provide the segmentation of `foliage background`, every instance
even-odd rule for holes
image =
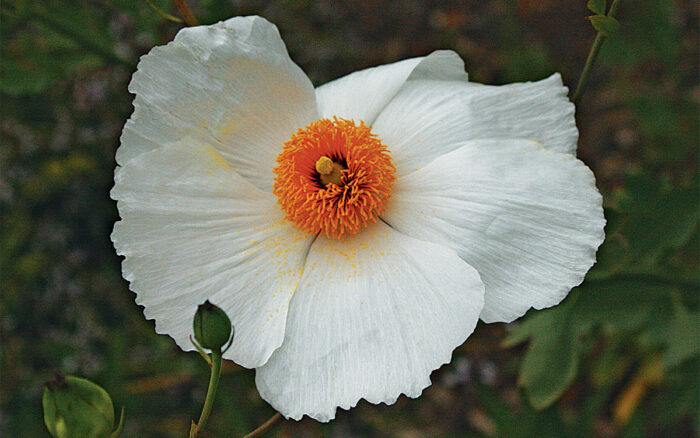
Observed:
[[[605,44],[577,117],[580,130],[579,157],[593,169],[605,198],[608,237],[586,282],[554,309],[530,313],[517,323],[484,325],[455,353],[452,362],[433,373],[433,384],[417,401],[401,397],[395,406],[361,404],[329,424],[285,422],[271,436],[378,436],[401,437],[438,436],[696,436],[698,431],[698,98],[698,13],[696,1],[642,0],[624,2],[617,16],[623,25],[619,33]],[[40,394],[55,370],[87,377],[108,389],[117,406],[126,405],[126,436],[185,436],[191,418],[198,417],[206,390],[207,367],[196,354],[181,352],[170,338],[154,334],[153,322],[145,320],[120,274],[120,262],[108,239],[118,212],[109,197],[119,132],[132,110],[127,84],[139,55],[170,40],[182,25],[166,20],[142,0],[3,0],[1,35],[0,214],[1,333],[0,436],[47,437],[41,419]],[[206,24],[237,15],[260,14],[278,25],[293,59],[319,84],[355,70],[448,47],[465,58],[471,80],[493,84],[540,79],[558,70],[573,89],[594,36],[584,0],[441,1],[415,0],[362,2],[298,0],[190,0],[196,15]],[[235,436],[249,432],[273,413],[254,388],[253,372],[227,362],[208,435]],[[151,0],[162,11],[177,14],[169,0]]]

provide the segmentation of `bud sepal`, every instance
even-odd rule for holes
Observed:
[[[203,304],[199,305],[194,317],[193,324],[194,339],[193,343],[202,356],[207,356],[202,349],[206,349],[214,351],[221,351],[225,352],[231,345],[233,341],[234,329],[226,313],[219,307],[207,300]]]
[[[44,422],[49,433],[55,438],[83,437],[90,438],[98,438],[117,437],[121,431],[124,415],[123,407],[118,427],[113,433],[115,419],[113,403],[108,393],[101,387],[86,379],[72,376],[63,376],[56,373],[56,378],[46,384],[42,399],[44,414]]]

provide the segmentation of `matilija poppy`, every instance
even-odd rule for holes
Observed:
[[[452,351],[466,340],[478,322],[510,322],[529,310],[557,305],[585,276],[605,235],[602,203],[592,172],[575,157],[577,137],[573,108],[559,74],[537,82],[490,86],[469,82],[460,57],[449,50],[360,71],[316,88],[289,56],[275,26],[261,17],[237,17],[217,24],[182,29],[170,43],[142,57],[128,89],[135,94],[134,113],[123,129],[113,192],[121,217],[111,236],[118,253],[124,256],[123,273],[148,319],[155,319],[157,332],[171,335],[182,349],[191,350],[192,319],[198,305],[208,299],[225,310],[236,328],[235,341],[225,357],[256,371],[256,383],[262,397],[287,418],[333,419],[338,406],[347,410],[363,398],[373,403],[393,403],[401,393],[415,398],[430,384],[430,373],[451,360]]]

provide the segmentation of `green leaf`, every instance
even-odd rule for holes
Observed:
[[[582,339],[594,327],[600,327],[608,333],[625,333],[639,330],[647,326],[651,319],[665,321],[672,311],[667,286],[652,286],[643,281],[619,280],[608,280],[593,283],[574,289],[561,305],[532,314],[511,333],[503,343],[507,347],[529,340],[530,344],[520,368],[518,382],[524,389],[529,400],[536,409],[543,409],[555,402],[573,382],[577,374],[580,360],[586,349]]]
[[[616,191],[611,198],[616,208],[615,215],[611,215],[612,209],[606,209],[606,218],[610,219],[606,229],[607,238],[598,254],[598,264],[587,278],[598,278],[607,274],[628,270],[636,272],[653,272],[658,269],[658,265],[664,255],[669,254],[669,250],[683,248],[697,232],[700,207],[700,190],[694,183],[687,187],[665,188],[658,179],[643,174],[628,176],[625,181],[625,189]]]
[[[608,37],[613,35],[619,30],[620,24],[615,18],[603,15],[597,15],[589,17],[589,18],[594,28],[599,32]]]
[[[593,12],[599,15],[605,15],[606,11],[606,0],[589,0],[587,4],[587,8]]]
[[[572,317],[579,321],[600,326],[610,333],[640,329],[650,318],[655,312],[669,309],[666,286],[653,286],[644,281],[618,280],[613,279],[590,284],[586,284],[572,292],[580,296],[571,313]]]
[[[628,264],[639,263],[650,265],[658,261],[659,256],[666,250],[670,248],[678,248],[684,245],[697,229],[698,223],[698,198],[700,194],[696,186],[688,188],[676,188],[665,191],[660,191],[658,195],[650,197],[641,190],[635,190],[632,195],[639,198],[629,213],[629,219],[624,228],[624,234],[629,238],[629,245],[627,257]]]
[[[675,309],[673,317],[668,320],[666,324],[660,327],[651,327],[647,335],[653,342],[657,342],[662,346],[663,350],[662,363],[666,369],[672,368],[699,354],[700,354],[700,339],[698,339],[698,327],[700,327],[700,312],[689,312],[676,297],[674,304]]]
[[[529,337],[530,344],[520,369],[519,384],[525,389],[530,401],[535,408],[542,409],[556,401],[572,382],[576,375],[582,347],[579,336],[588,328],[570,315],[578,296],[570,296],[563,304],[540,312],[534,315],[513,332],[506,341],[505,345],[511,345]]]
[[[521,367],[519,379],[519,384],[525,388],[531,402],[535,408],[541,409],[545,408],[557,400],[573,381],[578,369],[579,357],[582,351],[582,346],[578,337],[573,323],[566,313],[559,312],[550,314],[548,318],[541,318],[540,335],[532,340]]]

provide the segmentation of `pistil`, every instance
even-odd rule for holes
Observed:
[[[316,170],[319,174],[321,182],[325,188],[332,183],[342,188],[345,184],[342,180],[342,171],[347,169],[339,163],[334,162],[329,158],[325,156],[322,156],[316,161],[315,166]]]
[[[320,119],[297,131],[284,145],[277,159],[278,166],[273,170],[275,177],[273,191],[286,214],[285,218],[310,234],[324,233],[327,238],[340,239],[348,235],[353,235],[376,221],[385,210],[395,179],[395,169],[387,148],[365,123],[335,117],[331,119]]]

